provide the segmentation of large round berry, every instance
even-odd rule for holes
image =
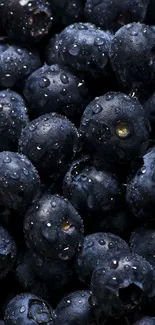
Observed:
[[[137,23],[133,23],[124,26],[118,30],[113,39],[111,45],[110,54],[110,58],[112,67],[115,72],[119,82],[121,83],[124,88],[133,89],[139,88],[142,84],[147,85],[154,77],[155,70],[154,59],[154,53],[155,43],[154,30],[144,24]]]
[[[9,90],[2,90],[4,91],[0,91],[0,151],[8,150],[11,151],[17,150],[18,142],[22,129],[26,126],[29,121],[27,113],[27,107],[25,102],[21,95],[13,91]]]
[[[40,67],[41,63],[38,51],[36,49],[32,48],[28,48],[20,44],[13,43],[9,40],[6,38],[1,38],[0,41],[0,63],[1,61],[0,68],[0,86],[4,88],[13,88],[11,87],[22,89],[24,84],[25,79],[34,71]]]
[[[21,293],[13,298],[8,304],[5,311],[5,318],[4,316],[5,324],[8,325],[50,325],[53,323],[54,313],[52,307],[46,302],[42,299],[36,296],[29,293]]]
[[[20,40],[20,42],[32,42],[40,40],[44,36],[48,33],[52,24],[52,15],[49,3],[45,0],[36,0],[30,1],[20,0],[22,1],[16,0],[9,0],[7,1],[1,0],[0,3],[2,10],[2,18],[4,27],[9,37],[15,40]]]
[[[90,235],[88,235],[84,238],[84,242],[82,248],[77,257],[75,268],[78,274],[80,279],[89,283],[93,272],[97,265],[104,261],[109,257],[113,258],[121,254],[126,252],[128,255],[129,251],[129,246],[124,240],[117,236],[111,233],[103,233],[99,232],[101,233],[94,233]]]
[[[25,217],[24,226],[24,230],[27,241],[27,245],[34,250],[45,257],[50,259],[61,260],[67,260],[73,257],[80,247],[83,241],[83,224],[82,220],[77,212],[68,200],[58,195],[54,195],[44,194],[41,198],[36,200],[28,210]]]
[[[56,317],[54,320],[54,325],[70,325],[74,324],[77,325],[81,324],[82,325],[87,324],[91,324],[92,318],[92,309],[90,303],[89,305],[89,300],[91,296],[91,295],[90,291],[86,290],[78,290],[80,291],[75,291],[63,298],[60,302],[56,308],[55,313],[56,311]]]
[[[111,162],[126,163],[142,153],[144,146],[148,139],[150,130],[150,124],[142,108],[137,99],[133,98],[122,93],[115,93],[111,92],[95,99],[85,109],[81,122],[81,131],[84,139],[86,150],[94,155],[95,154],[100,157],[101,160],[106,159]]]
[[[135,216],[141,218],[149,218],[153,217],[154,219],[155,197],[155,190],[154,192],[155,184],[155,147],[154,147],[144,155],[139,167],[137,171],[133,177],[128,183],[127,186],[126,199],[129,207]]]
[[[155,293],[154,278],[154,271],[152,267],[145,259],[138,255],[134,254],[125,254],[112,259],[111,258],[106,261],[98,266],[93,273],[92,278],[92,287],[91,287],[94,299],[101,310],[108,316],[119,316],[132,311],[142,303],[143,297],[154,297]]]
[[[114,32],[121,27],[131,22],[139,22],[144,20],[146,13],[149,1],[149,0],[144,1],[142,0],[116,0],[118,1],[112,0],[103,0],[99,1],[93,0],[87,0],[86,2],[85,9],[85,13],[87,20],[96,25],[101,27],[104,30],[113,30]]]
[[[63,192],[64,196],[68,198],[76,209],[83,217],[92,216],[96,217],[101,215],[106,212],[113,210],[117,205],[120,201],[121,193],[121,187],[118,180],[116,176],[111,173],[106,171],[98,170],[94,167],[88,159],[81,159],[74,162],[71,166],[64,179],[63,184]]]
[[[22,132],[19,143],[19,151],[26,155],[32,162],[39,172],[42,177],[47,178],[57,178],[61,174],[62,170],[66,170],[68,163],[70,163],[75,154],[77,149],[78,135],[77,130],[73,124],[65,117],[54,113],[43,115],[29,123]]]
[[[24,90],[24,95],[31,108],[31,114],[37,117],[43,114],[48,113],[55,112],[60,113],[65,115],[72,120],[77,121],[82,114],[88,102],[90,97],[88,91],[85,81],[81,78],[72,73],[68,68],[59,65],[55,65],[49,66],[45,65],[37,70],[27,79],[26,84]]]
[[[28,158],[23,155],[17,153],[9,152],[0,152],[0,203],[10,209],[23,209],[27,207],[30,203],[33,198],[37,193],[39,189],[40,185],[40,181],[39,176],[37,171]]]
[[[105,69],[109,60],[109,50],[112,38],[112,35],[108,32],[103,31],[96,27],[95,25],[87,23],[76,23],[66,27],[60,34],[56,35],[55,39],[52,38],[49,42],[46,52],[46,60],[48,64],[58,63],[69,66],[71,68],[76,71],[89,72],[96,76],[104,75]]]

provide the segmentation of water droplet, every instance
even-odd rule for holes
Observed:
[[[96,37],[94,41],[94,45],[100,46],[104,44],[104,39],[101,37]]]
[[[51,204],[52,208],[55,208],[56,206],[56,202],[52,201]]]
[[[14,171],[12,175],[11,173],[11,177],[14,179],[18,179],[18,174],[15,172]]]
[[[45,88],[49,86],[50,84],[50,80],[46,77],[41,77],[41,79],[39,81],[39,85],[41,88]]]
[[[64,248],[59,254],[60,259],[64,260],[68,260],[73,256],[74,252],[73,248],[72,248],[68,246]]]
[[[69,49],[69,53],[73,56],[77,56],[78,55],[80,50],[78,46],[75,44]]]
[[[126,264],[124,267],[125,271],[129,271],[130,269],[130,265]]]
[[[101,112],[102,110],[102,106],[98,104],[96,104],[92,109],[95,114],[97,114]]]
[[[131,31],[130,35],[131,33],[131,36],[137,36],[138,35],[138,31],[133,31],[135,30]]]
[[[40,152],[41,148],[40,146],[39,146],[37,146],[37,150],[39,150]]]
[[[23,171],[24,175],[28,176],[29,175],[29,171],[25,168],[23,168]]]
[[[38,258],[36,260],[36,265],[38,266],[42,266],[43,262],[42,259]]]
[[[69,79],[67,75],[65,73],[61,73],[60,78],[61,82],[64,84],[68,84],[69,83]]]
[[[23,305],[20,309],[20,313],[24,313],[26,310],[26,309]]]
[[[67,304],[71,304],[71,302],[68,298],[67,303]]]
[[[141,173],[144,174],[146,173],[146,167],[144,165],[141,169]]]
[[[9,156],[5,156],[3,160],[4,163],[10,163],[11,162],[11,158]]]
[[[103,246],[107,243],[102,239],[101,239],[97,242],[102,246]]]
[[[111,250],[114,246],[114,243],[112,242],[111,241],[108,245],[108,246]]]
[[[82,300],[80,298],[78,302],[79,302],[80,305],[82,302]]]
[[[51,223],[49,221],[47,224],[47,227],[51,227]]]
[[[90,248],[94,246],[94,242],[92,241],[91,241],[87,243],[87,247]]]
[[[106,100],[109,101],[113,99],[114,97],[114,95],[110,94],[106,94]]]

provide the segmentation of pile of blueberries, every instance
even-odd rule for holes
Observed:
[[[155,325],[155,0],[0,0],[0,320],[1,325]]]

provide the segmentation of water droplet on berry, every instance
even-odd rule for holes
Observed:
[[[23,305],[20,309],[20,313],[24,313],[26,310],[26,309]]]
[[[102,246],[103,246],[107,243],[102,239],[101,239],[97,242]]]
[[[51,204],[52,208],[55,208],[56,206],[56,202],[52,201]]]
[[[93,112],[93,113],[97,114],[101,112],[102,110],[102,106],[98,104],[97,104],[92,108]]]
[[[78,46],[75,44],[69,49],[69,53],[73,56],[77,56],[78,55],[80,50]]]
[[[65,73],[61,73],[60,78],[61,82],[64,84],[68,84],[69,83],[69,79],[67,75]]]
[[[50,80],[46,77],[41,77],[41,79],[39,81],[39,85],[41,88],[45,88],[49,86],[50,84]]]

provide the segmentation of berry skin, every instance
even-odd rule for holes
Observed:
[[[79,159],[81,160],[74,161],[66,175],[63,182],[63,195],[68,198],[73,205],[83,218],[89,216],[95,217],[103,215],[105,213],[114,209],[120,201],[121,195],[121,187],[118,180],[116,176],[111,173],[106,171],[98,170],[93,166],[92,166],[90,161],[86,159]]]
[[[93,233],[93,234],[85,236],[84,241],[82,248],[77,257],[76,265],[75,267],[78,274],[81,280],[90,283],[90,280],[93,272],[97,266],[98,265],[102,262],[104,263],[105,260],[110,257],[116,257],[116,256],[126,252],[126,254],[130,253],[128,244],[122,239],[119,237],[113,234],[109,233]]]
[[[55,311],[56,313],[56,317],[54,320],[54,325],[74,325],[80,325],[91,324],[92,316],[92,309],[89,303],[89,298],[90,300],[91,295],[90,291],[86,290],[78,290],[80,291],[75,291],[63,298],[58,305]]]
[[[24,90],[24,95],[31,108],[31,112],[33,116],[37,117],[43,114],[47,113],[56,112],[65,115],[72,120],[76,121],[82,114],[86,106],[90,100],[90,98],[87,87],[85,81],[75,75],[66,68],[59,65],[55,65],[49,66],[45,65],[37,70],[27,79],[26,84]]]
[[[0,86],[3,88],[11,88],[22,89],[23,87],[24,81],[30,74],[41,66],[41,63],[39,55],[37,51],[37,50],[30,48],[23,47],[22,45],[15,44],[11,42],[6,38],[0,40],[0,63],[1,61],[0,68]]]
[[[133,87],[140,87],[144,84],[145,85],[151,82],[154,77],[154,72],[155,67],[154,62],[154,51],[155,43],[154,30],[144,24],[137,23],[133,23],[124,26],[117,31],[113,39],[111,44],[110,55],[110,59],[112,67],[115,73],[118,80],[123,87],[130,90],[135,88]]]
[[[14,265],[16,260],[16,256],[17,252],[16,245],[13,239],[8,232],[8,231],[1,226],[0,227],[0,280],[6,276],[8,272],[12,270],[12,268]]]
[[[36,200],[28,210],[25,217],[24,224],[24,231],[26,238],[27,242],[27,246],[38,253],[46,258],[53,260],[68,260],[72,258],[76,253],[83,242],[83,223],[81,218],[77,212],[68,200],[60,196],[56,195],[52,195],[44,194],[40,199]]]
[[[2,15],[3,25],[9,37],[13,39],[21,42],[21,43],[38,41],[49,32],[49,30],[52,24],[52,16],[49,4],[46,0],[34,0],[33,2],[21,0],[10,0],[6,1],[2,0],[0,2],[0,6],[2,9]]]
[[[146,260],[140,256],[135,254],[126,254],[106,261],[102,264],[97,267],[93,273],[92,278],[92,283],[91,287],[94,299],[99,308],[108,316],[119,316],[125,314],[134,310],[137,306],[141,304],[143,296],[154,297],[155,293],[155,288],[153,284],[154,275],[154,271],[150,264]]]
[[[154,127],[155,121],[155,92],[153,92],[149,98],[148,97],[147,101],[144,102],[143,107],[145,112],[147,116],[150,121],[151,125],[152,123]]]
[[[76,23],[66,27],[60,34],[56,35],[55,39],[51,39],[47,47],[46,54],[46,60],[48,65],[55,63],[66,65],[72,69],[76,71],[88,72],[96,76],[104,75],[105,70],[107,66],[109,59],[109,50],[112,38],[112,36],[109,32],[105,32],[97,28],[95,25],[87,23]]]
[[[5,152],[0,152],[0,203],[10,209],[18,210],[19,209],[25,209],[30,203],[33,198],[36,194],[39,189],[40,185],[40,180],[37,171],[30,161],[23,155],[7,151]]]
[[[29,293],[21,293],[21,294],[14,297],[8,304],[5,311],[5,318],[4,316],[5,325],[52,325],[53,323],[54,314],[53,310],[49,304],[40,298],[36,296]]]
[[[95,155],[112,163],[121,163],[125,164],[143,152],[144,145],[147,141],[149,137],[150,127],[149,121],[148,121],[142,108],[137,99],[133,98],[122,93],[111,92],[95,99],[87,106],[82,117],[80,129],[85,143],[86,149],[87,150]]]
[[[104,30],[111,30],[115,32],[118,29],[124,25],[125,25],[131,22],[141,22],[144,20],[146,13],[149,0],[145,1],[141,0],[118,0],[117,2],[114,0],[103,0],[96,2],[96,0],[88,0],[86,1],[85,10],[85,14],[87,21],[88,21],[95,24],[95,25],[100,27]]]
[[[51,3],[51,8],[53,15],[54,20],[61,25],[67,26],[74,23],[74,22],[81,21],[83,20],[84,10],[84,5],[83,0],[63,0],[59,1],[55,0],[49,0],[50,5]]]
[[[19,142],[19,151],[27,156],[32,162],[37,169],[41,177],[54,179],[55,177],[59,177],[62,171],[71,161],[73,159],[77,149],[78,135],[77,130],[73,124],[65,117],[54,113],[43,115],[29,123],[23,130]]]
[[[144,317],[134,323],[133,325],[155,325],[155,319],[151,317],[147,316],[144,316]]]
[[[155,181],[155,175],[154,171],[155,167],[155,147],[154,147],[143,156],[143,160],[142,164],[133,177],[127,185],[126,198],[127,203],[130,209],[135,216],[139,218],[149,218],[154,217],[155,197],[154,187]]]
[[[153,229],[147,229],[140,227],[142,228],[135,229],[130,239],[130,243],[132,252],[137,254],[143,257],[154,267],[155,267],[155,244],[155,230]]]
[[[11,151],[15,151],[17,150],[18,142],[22,129],[26,126],[29,121],[27,113],[27,109],[26,104],[22,96],[15,92],[10,90],[2,90],[4,91],[0,91],[0,151],[4,151],[7,150]]]
[[[63,290],[68,287],[68,285],[71,281],[73,277],[73,274],[71,266],[69,262],[70,261],[60,260],[61,261],[56,260],[52,260],[46,259],[42,256],[34,253],[33,251],[29,250],[28,253],[29,260],[31,261],[31,267],[33,272],[33,276],[37,276],[36,277],[40,283],[44,284],[45,288],[48,288],[48,294],[54,293],[57,295],[62,292],[63,294]]]

